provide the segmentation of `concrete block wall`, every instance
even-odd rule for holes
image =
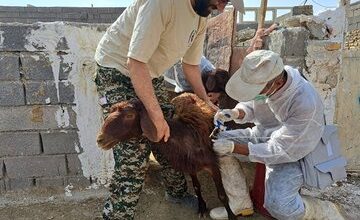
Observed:
[[[348,20],[348,30],[350,31],[360,29],[360,1],[358,2],[354,2],[356,3],[351,4],[347,14]]]
[[[27,25],[15,24],[0,24],[0,188],[0,192],[4,191],[35,187],[59,187],[71,184],[81,186],[88,186],[92,181],[103,180],[111,175],[111,157],[97,149],[95,142],[96,133],[101,122],[101,113],[96,101],[97,94],[91,79],[94,72],[95,63],[93,59],[93,55],[97,44],[106,29],[106,25],[96,25],[74,24],[56,22],[52,23]]]
[[[10,22],[29,23],[42,22],[65,21],[77,22],[90,23],[113,23],[126,8],[121,7],[107,8],[96,8],[90,7],[86,8],[76,7],[18,7],[0,6],[0,22],[5,23]]]
[[[348,31],[346,35],[345,48],[350,50],[355,49],[359,49],[360,47],[360,1],[352,4],[351,5],[347,15],[348,21]]]

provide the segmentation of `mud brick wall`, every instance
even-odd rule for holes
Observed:
[[[121,7],[107,8],[98,8],[90,7],[86,8],[76,7],[18,7],[0,6],[0,22],[5,23],[10,22],[29,23],[42,22],[65,21],[77,22],[88,23],[113,23],[126,8]]]
[[[107,159],[101,151],[97,149],[94,139],[101,120],[98,106],[96,102],[96,92],[91,80],[95,64],[92,58],[98,41],[107,28],[103,25],[69,24],[55,23],[24,25],[13,25],[0,24],[0,191],[15,190],[32,187],[61,187],[71,184],[81,186],[87,186],[93,181],[97,181],[100,177],[102,172],[109,172],[107,168],[102,165],[107,163]]]

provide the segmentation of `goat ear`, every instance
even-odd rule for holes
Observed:
[[[145,108],[144,109],[143,105],[140,111],[140,123],[143,134],[146,137],[151,141],[154,142],[157,140],[157,133],[155,125],[154,125],[149,116]]]

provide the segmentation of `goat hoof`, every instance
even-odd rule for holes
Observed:
[[[206,219],[207,215],[206,217],[206,213],[198,213],[198,218],[201,219]]]
[[[237,217],[232,213],[228,215],[228,219],[231,220],[237,220]]]
[[[198,214],[200,219],[201,218],[205,218],[206,216],[207,209],[206,204],[204,201],[199,201]]]

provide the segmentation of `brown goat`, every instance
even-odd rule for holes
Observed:
[[[229,219],[234,220],[236,219],[228,204],[228,199],[223,186],[218,163],[218,159],[212,148],[212,143],[209,135],[214,127],[213,122],[214,110],[211,108],[195,95],[190,93],[186,93],[174,98],[172,102],[175,107],[175,116],[171,119],[166,119],[170,127],[171,135],[166,143],[162,141],[153,144],[154,147],[167,159],[174,169],[190,174],[196,194],[198,198],[198,211],[200,216],[204,215],[206,211],[206,204],[202,197],[200,184],[197,177],[197,172],[204,170],[210,173],[215,183],[219,198],[224,205],[228,213]],[[151,122],[143,105],[139,100],[134,100],[117,103],[112,107],[109,115],[105,120],[97,139],[98,145],[104,149],[110,149],[117,143],[132,138],[141,137],[143,133],[149,140],[156,136],[154,126]]]

